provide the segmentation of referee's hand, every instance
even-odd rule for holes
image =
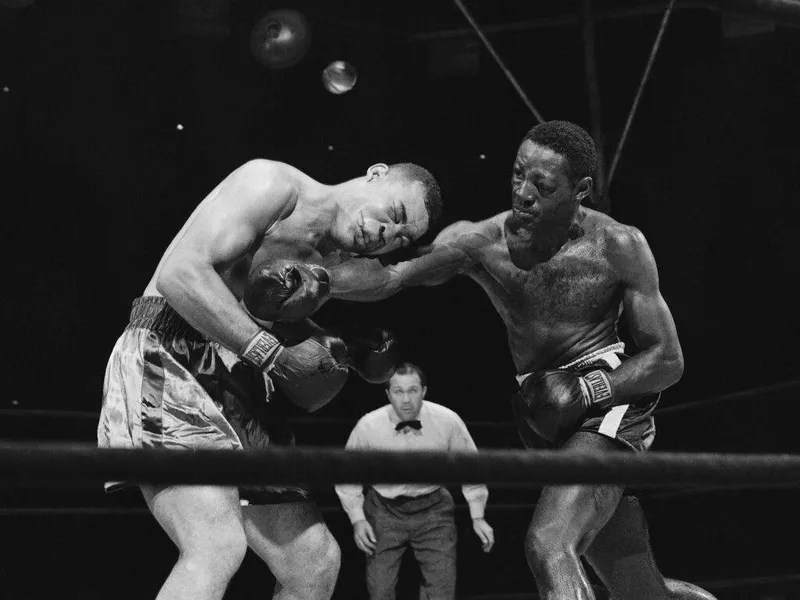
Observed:
[[[353,536],[357,547],[368,555],[372,555],[376,546],[376,538],[373,529],[367,520],[360,520],[353,524],[354,530]]]

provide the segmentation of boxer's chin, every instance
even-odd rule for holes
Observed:
[[[530,234],[523,237],[512,232],[506,231],[506,244],[512,264],[516,267],[523,270],[529,270],[533,268],[537,262],[536,255],[537,255],[532,246]]]
[[[535,225],[535,221],[531,218],[524,218],[520,216],[513,210],[507,217],[505,221],[505,226],[506,230],[520,236],[530,235]]]

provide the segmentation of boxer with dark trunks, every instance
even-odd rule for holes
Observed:
[[[386,333],[341,339],[307,319],[326,300],[329,282],[326,270],[316,265],[335,254],[381,254],[414,242],[437,216],[441,204],[438,186],[429,172],[413,164],[373,165],[364,177],[326,186],[287,164],[254,159],[231,173],[200,203],[166,251],[141,298],[134,301],[129,324],[117,342],[108,361],[98,436],[99,446],[108,448],[239,449],[294,443],[274,395],[275,390],[302,408],[314,411],[337,394],[351,369],[373,382],[386,381],[394,370],[393,339]],[[221,599],[248,546],[268,565],[277,580],[274,598],[330,598],[339,567],[339,548],[304,489],[294,486],[223,487],[219,486],[144,485],[140,487],[152,514],[179,549],[179,558],[159,593],[158,599]]]
[[[656,264],[643,233],[581,204],[591,194],[596,160],[594,143],[586,131],[570,122],[552,121],[532,128],[519,146],[511,174],[512,208],[478,223],[459,221],[445,228],[417,258],[385,267],[377,259],[353,259],[330,267],[332,297],[372,302],[414,285],[437,285],[460,273],[469,276],[483,288],[506,325],[507,338],[521,387],[512,404],[522,440],[530,448],[556,448],[589,453],[648,450],[655,434],[653,415],[659,393],[681,379],[684,361],[672,315],[660,291]],[[588,600],[595,597],[580,560],[584,556],[617,600],[659,600],[669,598],[712,598],[706,591],[686,583],[664,579],[655,565],[640,507],[616,485],[545,486],[537,504],[526,537],[526,556],[543,600]],[[616,329],[620,315],[626,320],[639,352],[626,358]]]

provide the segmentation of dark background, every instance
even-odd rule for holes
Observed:
[[[0,5],[0,180],[2,237],[8,281],[3,303],[5,377],[0,418],[4,437],[93,440],[94,421],[23,415],[20,410],[98,411],[105,361],[126,322],[131,300],[141,293],[167,244],[197,203],[230,171],[253,156],[286,161],[329,184],[360,175],[374,162],[414,161],[434,172],[442,187],[446,210],[436,230],[455,220],[484,218],[509,207],[509,171],[519,140],[536,121],[452,2],[359,0],[270,2],[210,0],[41,0],[21,9]],[[764,24],[738,13],[682,6],[673,14],[609,192],[612,216],[645,232],[658,262],[663,293],[674,314],[687,362],[683,380],[663,395],[662,407],[797,380],[797,228],[800,29],[778,18]],[[413,290],[377,304],[328,303],[317,316],[321,323],[360,319],[401,332],[405,356],[428,369],[430,399],[454,408],[466,421],[508,422],[507,400],[515,386],[502,323],[479,288],[464,278],[438,288]],[[153,597],[174,556],[166,537],[145,516],[9,517],[0,520],[6,532],[3,600],[46,597],[55,581],[36,576],[36,568],[57,572],[68,597],[107,597],[100,585],[120,585],[113,597]],[[796,494],[790,490],[644,497],[660,563],[668,573],[701,581],[791,574],[797,567],[778,547],[794,543]],[[498,26],[489,38],[542,115],[590,125],[578,2],[472,1],[466,4],[479,23]],[[797,385],[705,408],[662,416],[656,450],[742,452],[797,452]],[[663,5],[621,0],[597,0],[597,58],[608,161],[617,145],[660,20]],[[464,513],[459,587],[465,595],[533,590],[519,546],[529,512],[489,510],[499,547],[490,557],[479,556]],[[255,20],[274,7],[302,10],[312,26],[312,46],[301,62],[286,70],[268,70],[253,58],[247,41]],[[354,419],[385,401],[379,390],[353,378],[338,399],[317,414],[345,420],[323,433],[300,427],[300,441],[342,445]],[[6,494],[16,507],[82,505],[140,507],[136,500],[105,499],[94,489]],[[359,559],[340,511],[328,515],[345,553],[339,597],[362,594]],[[331,95],[321,84],[321,69],[340,58],[358,68],[358,85],[342,96]],[[229,592],[231,598],[269,597],[269,580],[260,565],[248,561]],[[470,428],[480,446],[517,447],[513,430],[476,424]],[[798,591],[759,591],[745,583],[715,589],[720,598],[800,598]],[[496,501],[533,502],[530,494],[498,491]]]

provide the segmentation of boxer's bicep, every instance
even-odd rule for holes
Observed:
[[[237,353],[254,333],[255,326],[220,275],[223,270],[243,257],[268,228],[291,209],[292,197],[290,184],[280,179],[272,164],[265,161],[252,161],[231,174],[199,207],[177,240],[159,272],[156,287],[174,309],[196,329]]]
[[[439,233],[431,245],[421,249],[423,253],[415,259],[396,265],[399,277],[403,286],[410,287],[419,285],[434,286],[445,282],[456,275],[469,272],[476,265],[469,250],[483,239],[476,232],[478,226],[474,223],[466,221],[458,221],[448,226]]]
[[[447,281],[456,275],[469,271],[473,265],[473,261],[465,250],[456,244],[440,244],[427,248],[427,253],[408,261],[402,262],[391,266],[394,272],[393,276],[400,287],[429,286],[439,285]]]
[[[660,290],[657,266],[652,253],[644,237],[638,230],[633,229],[620,240],[620,252],[619,261],[624,289],[623,296],[623,315],[629,326],[630,332],[635,342],[642,350],[651,349],[658,349],[665,358],[681,358],[681,349],[673,316]]]

